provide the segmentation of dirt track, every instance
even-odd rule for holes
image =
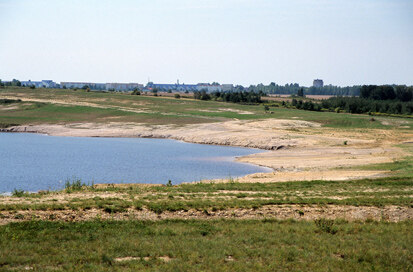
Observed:
[[[170,212],[166,211],[160,214],[150,211],[146,209],[138,210],[131,208],[126,212],[111,214],[98,209],[92,209],[84,211],[77,210],[49,211],[6,211],[1,212],[0,225],[7,224],[11,222],[18,222],[32,220],[73,221],[82,221],[98,219],[105,220],[125,220],[129,219],[138,220],[184,219],[220,219],[224,218],[231,219],[283,219],[312,220],[321,218],[334,219],[342,219],[350,221],[361,220],[359,221],[371,220],[395,222],[409,220],[413,220],[413,208],[409,207],[388,206],[382,207],[354,206],[332,205],[325,206],[309,205],[304,206],[300,205],[270,205],[256,209],[231,209],[219,211],[200,211],[194,210]]]

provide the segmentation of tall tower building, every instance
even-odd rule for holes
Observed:
[[[323,80],[321,79],[314,79],[313,82],[313,87],[320,88],[324,87],[323,86]]]

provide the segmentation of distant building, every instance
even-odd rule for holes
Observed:
[[[222,86],[220,85],[212,85],[208,83],[201,83],[197,84],[197,90],[200,91],[204,90],[208,92],[221,91],[222,91]]]
[[[313,87],[320,88],[321,88],[325,85],[324,84],[322,79],[314,79],[313,83]]]
[[[221,85],[222,91],[232,91],[234,89],[234,85],[232,84],[223,84]]]
[[[135,89],[141,89],[143,88],[143,84],[135,83],[106,83],[106,90],[126,91],[131,91]]]
[[[57,88],[60,86],[56,83],[51,80],[33,81],[29,80],[27,81],[21,81],[21,85],[24,86],[34,86],[37,88]]]
[[[96,83],[84,82],[61,82],[60,84],[62,88],[66,88],[71,89],[78,88],[80,89],[84,87],[85,86],[89,87],[91,89],[95,89],[92,86],[96,85]]]
[[[140,89],[143,88],[143,84],[133,83],[103,83],[81,82],[61,82],[61,87],[64,88],[82,88],[85,86],[91,89],[92,90],[105,90],[126,91],[131,91],[135,89],[136,88]]]
[[[161,91],[196,91],[197,89],[197,85],[191,84],[179,84],[179,81],[176,82],[178,83],[172,84],[161,84],[157,83],[149,82],[148,83],[146,86],[147,89],[152,89],[156,88],[160,90]]]

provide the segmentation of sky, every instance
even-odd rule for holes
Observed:
[[[413,85],[413,0],[172,0],[0,0],[0,79],[38,80],[49,79],[56,81],[107,82],[168,83],[174,83],[179,79],[180,83],[219,82],[245,85],[274,82],[278,84],[295,83],[309,87],[316,78],[323,79],[325,84],[344,86],[367,84],[400,84]]]

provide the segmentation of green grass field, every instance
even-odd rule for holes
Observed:
[[[295,119],[318,122],[327,127],[338,128],[384,128],[413,129],[413,120],[388,117],[375,117],[373,122],[371,116],[364,115],[339,114],[328,112],[317,112],[280,108],[275,107],[271,108],[272,114],[265,112],[263,105],[244,105],[211,101],[203,101],[185,98],[177,99],[170,97],[136,96],[120,93],[86,92],[82,90],[44,89],[36,89],[9,87],[0,89],[0,97],[13,97],[36,101],[32,103],[23,102],[17,103],[14,109],[0,111],[0,123],[7,124],[69,123],[74,122],[132,122],[155,125],[160,124],[170,124],[181,125],[197,123],[214,122],[237,119],[242,120],[249,120],[270,118],[285,119]],[[387,125],[382,124],[387,121]]]
[[[282,220],[225,220],[201,221],[197,220],[131,221],[94,221],[74,223],[34,221],[0,226],[0,271],[21,271],[27,269],[39,271],[214,271],[413,271],[413,239],[411,222],[390,223],[380,222],[352,222],[323,220],[314,222]],[[124,257],[133,257],[134,259],[123,261],[117,261]]]

